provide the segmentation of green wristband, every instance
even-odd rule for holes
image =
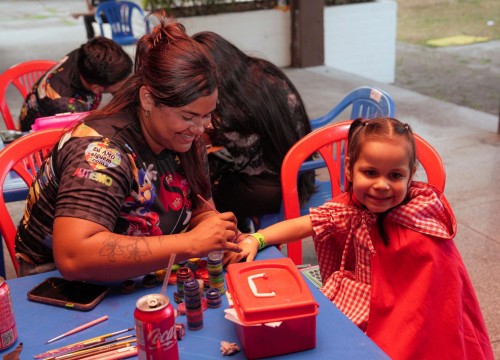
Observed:
[[[256,233],[252,234],[249,235],[253,236],[258,242],[258,249],[259,251],[266,247],[266,242],[264,236],[260,233]]]

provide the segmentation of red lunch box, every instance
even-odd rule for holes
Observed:
[[[280,355],[315,348],[316,344],[316,318],[318,311],[318,305],[315,301],[303,277],[289,258],[262,260],[245,263],[230,264],[227,269],[226,280],[227,290],[226,294],[231,308],[225,310],[227,319],[234,322],[240,344],[247,358],[254,359]]]

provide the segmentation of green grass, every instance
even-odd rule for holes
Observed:
[[[465,35],[483,37],[487,37],[492,40],[495,39],[500,39],[500,0],[397,0],[398,8],[398,40],[405,42],[416,44],[425,45],[427,40],[457,35]],[[490,26],[486,25],[488,21],[494,21],[494,25]]]

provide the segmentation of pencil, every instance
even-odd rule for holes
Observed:
[[[99,323],[104,321],[108,319],[108,315],[106,315],[99,318],[82,325],[71,330],[52,339],[47,341],[47,343],[50,343],[70,335],[88,328]]]

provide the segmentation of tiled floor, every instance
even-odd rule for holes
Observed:
[[[496,355],[500,359],[500,286],[500,272],[497,267],[500,262],[500,152],[500,137],[497,133],[498,117],[437,100],[386,84],[382,84],[324,67],[303,69],[286,69],[287,73],[298,88],[305,102],[310,116],[314,117],[324,114],[348,92],[357,86],[368,85],[380,87],[391,95],[396,105],[396,117],[408,123],[437,149],[445,163],[447,174],[446,194],[453,208],[458,221],[458,234],[455,240],[464,260],[477,293]],[[58,59],[85,40],[83,27],[69,26],[63,30],[47,20],[33,23],[31,27],[25,22],[15,20],[9,27],[1,27],[6,15],[6,7],[38,2],[28,1],[4,1],[0,2],[0,71],[15,63],[29,59],[42,58]],[[309,240],[304,245],[306,263],[316,263],[314,250]],[[15,217],[19,217],[22,211],[22,204],[12,204]]]

